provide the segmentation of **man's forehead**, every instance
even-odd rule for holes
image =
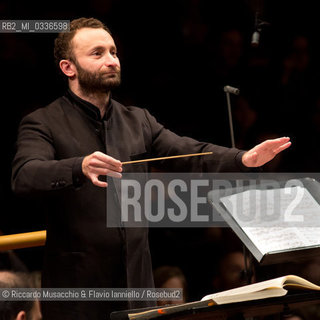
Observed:
[[[105,30],[101,28],[83,28],[79,30],[78,30],[72,40],[74,50],[75,49],[81,50],[84,49],[84,50],[99,45],[115,45],[112,36]]]

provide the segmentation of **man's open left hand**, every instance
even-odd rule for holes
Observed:
[[[288,137],[276,138],[278,139],[267,140],[257,145],[253,148],[245,153],[242,158],[242,162],[245,166],[250,167],[257,167],[261,166],[265,164],[274,158],[277,154],[291,146],[290,138]]]

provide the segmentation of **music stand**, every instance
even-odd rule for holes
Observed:
[[[318,228],[307,228],[306,232],[310,232],[310,236],[314,236],[318,240],[311,245],[305,244],[304,245],[292,246],[289,242],[280,249],[276,249],[272,245],[272,241],[274,236],[273,232],[274,228],[266,226],[256,226],[264,229],[253,230],[255,232],[260,231],[265,236],[269,236],[271,249],[261,250],[261,246],[259,242],[262,238],[259,238],[259,234],[255,234],[255,237],[252,236],[252,231],[247,227],[246,222],[243,222],[236,218],[234,212],[230,212],[230,208],[227,208],[224,195],[226,193],[232,196],[243,196],[245,191],[259,190],[259,192],[268,192],[263,184],[245,187],[241,186],[241,190],[237,187],[226,190],[213,190],[208,193],[208,201],[222,217],[228,225],[235,233],[259,263],[262,265],[281,263],[292,261],[296,261],[299,259],[310,258],[320,254],[320,238],[319,234],[320,230],[320,183],[314,179],[308,178],[298,179],[308,193],[315,201],[314,205],[318,206],[319,210],[317,214]],[[289,232],[289,228],[285,229],[279,229],[282,234],[285,234]],[[294,228],[290,228],[290,232],[294,233]],[[284,189],[284,182],[282,182],[283,186]],[[313,235],[314,232],[318,233]]]

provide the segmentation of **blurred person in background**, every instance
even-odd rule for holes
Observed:
[[[0,300],[0,320],[41,320],[42,318],[40,307],[40,304],[38,300],[30,301],[25,300],[17,301],[10,301]],[[31,277],[26,273],[20,272],[4,271],[0,271],[0,288],[2,289],[6,288],[10,289],[17,288],[35,288],[34,282],[33,282]]]
[[[223,291],[239,287],[255,282],[255,272],[254,267],[249,257],[245,257],[242,251],[233,250],[223,253],[218,263],[215,274],[212,281],[213,285],[214,291],[217,292]]]
[[[162,306],[170,304],[181,304],[187,302],[187,282],[185,277],[182,271],[179,267],[175,266],[160,266],[154,270],[154,276],[155,288],[177,288],[182,289],[182,296],[180,300],[159,300],[158,303],[159,306]]]

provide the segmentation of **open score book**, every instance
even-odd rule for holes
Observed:
[[[195,308],[196,308],[240,302],[256,300],[274,297],[278,297],[286,295],[289,289],[300,290],[307,290],[320,291],[320,286],[312,283],[300,277],[293,275],[289,275],[256,283],[233,289],[208,295],[202,298],[201,301],[197,301],[193,302],[154,309],[142,312],[129,314],[128,317],[130,320],[139,319],[150,319],[158,317],[162,315],[174,314],[174,313]]]
[[[213,300],[217,304],[222,304],[254,300],[273,297],[284,296],[289,291],[286,289],[294,289],[315,290],[320,291],[320,286],[314,284],[300,277],[292,275],[285,276],[252,284],[245,286],[225,291],[218,293],[208,295],[203,297],[201,301],[208,300]]]

